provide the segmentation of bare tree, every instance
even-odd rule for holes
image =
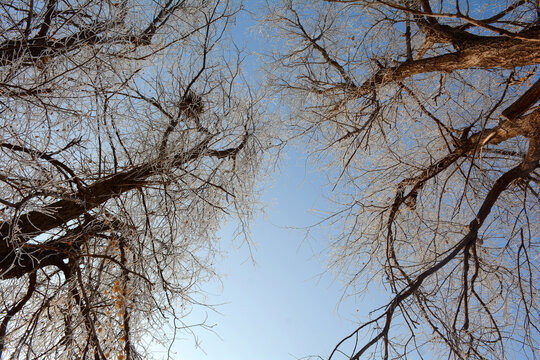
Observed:
[[[270,9],[265,20],[278,29],[270,36],[284,39],[272,54],[270,79],[290,106],[290,131],[312,143],[312,159],[332,177],[338,211],[327,219],[338,233],[330,245],[334,268],[339,270],[354,293],[362,293],[371,285],[382,282],[391,294],[389,301],[335,346],[329,358],[408,358],[494,359],[515,358],[517,352],[530,359],[539,356],[539,215],[539,195],[540,123],[538,65],[540,61],[540,11],[536,0],[491,1],[368,0],[316,1],[287,1]]]
[[[226,1],[165,0],[161,1],[44,0],[13,0],[0,3],[0,161],[2,165],[0,172],[0,357],[7,359],[135,359],[147,356],[145,346],[149,341],[166,344],[185,325],[182,319],[202,281],[213,276],[215,233],[224,215],[238,216],[244,220],[249,217],[250,194],[260,153],[256,135],[260,128],[255,98],[241,77],[241,59],[228,45],[227,26],[241,8]]]

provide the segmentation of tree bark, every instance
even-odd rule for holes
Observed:
[[[372,91],[373,87],[397,82],[416,75],[434,72],[446,72],[474,68],[504,68],[511,69],[540,63],[540,42],[501,37],[478,37],[474,43],[462,50],[447,54],[402,63],[398,66],[382,69],[356,89],[353,89],[353,93],[358,96],[369,95]],[[530,33],[540,38],[540,29]]]

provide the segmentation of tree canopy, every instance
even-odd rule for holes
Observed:
[[[0,231],[0,258],[1,296],[0,351],[2,358],[135,359],[149,356],[140,340],[166,343],[184,325],[183,316],[203,280],[213,275],[215,233],[225,213],[246,222],[260,151],[256,136],[261,127],[256,98],[240,75],[241,58],[229,47],[228,26],[240,8],[225,1],[69,1],[4,1],[0,7],[0,112],[1,116]]]
[[[149,357],[147,342],[169,345],[179,329],[189,329],[183,318],[204,281],[215,276],[216,233],[224,218],[234,218],[243,226],[250,222],[264,152],[273,147],[281,150],[293,139],[307,148],[312,160],[330,178],[335,211],[326,220],[334,237],[328,239],[331,266],[354,297],[381,283],[390,293],[389,302],[370,313],[370,318],[337,342],[330,359],[447,357],[453,359],[510,359],[517,351],[533,358],[539,349],[539,247],[540,77],[540,13],[538,0],[489,1],[451,0],[286,0],[268,3],[261,22],[269,39],[264,53],[267,82],[251,89],[244,77],[243,59],[230,29],[243,4],[230,1],[160,0],[10,0],[0,5],[0,357],[8,359],[137,359]],[[285,111],[264,115],[262,106]]]
[[[331,266],[340,273],[354,295],[363,292],[373,284],[383,284],[392,293],[391,300],[337,344],[329,358],[391,358],[432,356],[462,359],[501,359],[519,352],[532,356],[538,351],[538,197],[540,146],[540,82],[537,71],[540,60],[539,2],[529,1],[328,0],[319,2],[291,1],[270,8],[265,21],[278,27],[271,37],[284,39],[271,55],[271,85],[282,94],[290,109],[289,132],[311,143],[312,160],[323,164],[333,182],[333,195],[338,210],[326,220],[338,233],[329,245],[334,257]]]

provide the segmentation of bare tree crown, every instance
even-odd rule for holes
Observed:
[[[232,50],[228,28],[242,7],[229,1],[45,0],[13,0],[0,3],[0,295],[0,357],[8,359],[137,359],[149,357],[145,342],[168,344],[179,330],[190,330],[182,321],[203,281],[214,276],[215,234],[225,213],[245,224],[250,219],[261,153],[278,124],[267,127],[260,109],[261,99],[242,77],[241,56]],[[289,117],[280,140],[299,139],[309,144],[312,159],[331,177],[336,211],[327,221],[341,229],[329,244],[333,268],[356,294],[381,281],[390,292],[390,300],[339,342],[329,357],[368,358],[445,357],[455,359],[509,359],[517,352],[533,358],[539,349],[538,260],[540,125],[538,65],[540,61],[539,1],[351,0],[270,2],[262,23],[271,39],[267,46],[268,89],[280,97]]]
[[[10,1],[0,4],[0,157],[2,165],[0,176],[0,261],[1,295],[0,352],[3,359],[32,359],[135,359],[148,357],[144,342],[165,343],[184,325],[182,317],[204,280],[213,276],[215,233],[224,214],[239,217],[245,222],[250,214],[251,191],[260,153],[256,137],[261,127],[256,98],[240,76],[240,57],[228,48],[228,27],[240,8],[227,1],[166,0],[162,1],[48,1]]]
[[[327,221],[340,229],[330,245],[333,255],[332,267],[339,272],[353,294],[362,293],[372,284],[383,283],[392,295],[388,304],[376,311],[338,344],[329,358],[396,358],[420,356],[462,359],[511,358],[516,351],[532,356],[538,351],[538,168],[540,156],[540,111],[537,106],[540,94],[537,66],[540,62],[540,35],[538,2],[532,1],[501,1],[475,2],[463,1],[332,0],[326,1],[285,1],[269,9],[265,21],[276,28],[271,37],[284,39],[269,56],[270,82],[292,109],[288,127],[292,134],[310,140],[313,159],[332,176],[337,211]]]

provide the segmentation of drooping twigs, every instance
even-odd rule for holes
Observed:
[[[451,251],[434,265],[424,271],[419,275],[405,288],[400,291],[387,306],[384,315],[384,326],[374,337],[355,354],[350,358],[353,360],[359,359],[365,352],[382,339],[385,343],[385,348],[387,348],[389,333],[395,310],[410,296],[419,288],[426,279],[434,274],[456,258],[456,256],[473,243],[477,239],[478,233],[482,225],[488,216],[499,197],[508,186],[514,181],[525,178],[540,165],[540,137],[536,137],[530,144],[529,151],[525,160],[518,166],[511,169],[505,173],[495,182],[478,211],[475,219],[470,222],[468,233],[453,247]],[[385,350],[385,359],[388,359],[388,352]]]

